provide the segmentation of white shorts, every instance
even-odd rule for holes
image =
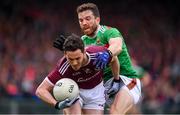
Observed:
[[[92,89],[80,89],[80,94],[79,99],[80,97],[79,101],[81,105],[82,109],[93,109],[100,110],[104,110],[105,98],[105,97],[104,93],[105,89],[103,85],[103,82],[101,82],[101,83],[97,85],[97,86]]]
[[[125,76],[120,75],[120,77],[123,83],[121,84],[123,84],[121,88],[120,89],[120,90],[123,89],[127,90],[132,97],[135,105],[136,104],[139,102],[141,95],[141,84],[139,79],[138,78],[134,78],[136,79],[136,85],[131,89],[130,89],[125,85],[127,85],[134,79],[130,78],[129,78]],[[109,89],[113,80],[113,78],[110,79],[104,84],[105,88],[105,92]],[[111,105],[114,99],[115,98],[107,98],[106,100],[106,104],[109,105]]]

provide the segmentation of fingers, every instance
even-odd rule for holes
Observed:
[[[106,63],[102,63],[101,65],[101,69],[105,68],[106,67]]]
[[[109,89],[107,93],[108,95],[115,92],[113,88]]]
[[[113,89],[110,89],[107,93],[107,94],[109,98],[113,97],[116,93]]]
[[[64,39],[66,38],[62,35],[60,35],[60,38]]]
[[[71,105],[75,103],[80,99],[78,98],[76,98],[70,102],[71,104]]]
[[[53,46],[56,48],[61,50],[62,51],[63,50],[63,46],[65,39],[66,38],[62,35],[61,35],[57,38],[56,39],[53,43]]]
[[[107,65],[109,62],[109,53],[106,51],[102,52],[100,52],[95,55],[96,59],[94,60],[93,64],[97,66],[95,67],[98,69],[104,69]]]
[[[58,48],[62,47],[61,43],[57,42],[59,41],[54,41],[53,46],[57,48]]]
[[[73,105],[75,103],[80,99],[76,97],[76,98],[71,99],[73,100],[68,99],[70,100],[68,103],[69,106]]]
[[[95,58],[96,56],[94,63],[92,64],[96,65],[96,64],[99,60],[99,53],[96,53]]]
[[[65,39],[64,36],[61,35],[60,37],[55,40],[58,41],[60,43],[64,43]]]
[[[101,65],[100,67],[101,63],[100,61],[97,61],[96,66],[97,69],[101,69]]]
[[[106,65],[106,60],[101,57],[99,52],[98,54],[97,52],[96,57],[97,57],[93,63],[95,66],[96,64],[96,68],[99,69],[104,69],[105,68],[107,64]]]

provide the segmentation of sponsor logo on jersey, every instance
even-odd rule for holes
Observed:
[[[81,74],[81,72],[76,72],[72,73],[72,76],[76,76]]]
[[[83,78],[83,77],[78,78],[77,82],[85,82],[90,80],[94,78],[94,77],[98,77],[96,76],[101,72],[97,72],[96,74],[92,76],[87,78]]]
[[[96,43],[96,45],[101,46],[103,45],[103,42],[102,44],[100,38],[97,38]]]
[[[83,71],[87,74],[89,74],[93,72],[88,68],[87,68]]]

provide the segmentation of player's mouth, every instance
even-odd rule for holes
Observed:
[[[83,30],[87,30],[91,28],[89,26],[85,26],[84,25]]]
[[[88,32],[92,29],[88,28],[84,28],[83,30],[84,32]]]

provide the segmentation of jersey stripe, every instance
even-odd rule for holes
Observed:
[[[65,72],[70,66],[69,62],[68,64],[65,68],[62,74],[62,76]]]
[[[67,60],[66,63],[65,61],[61,67],[60,66],[59,72],[61,73],[64,67],[65,66],[69,63],[68,62]]]
[[[102,25],[99,31],[103,33],[105,32],[105,29]]]
[[[60,74],[64,74],[64,73],[70,65],[67,60],[61,67],[59,70]]]

